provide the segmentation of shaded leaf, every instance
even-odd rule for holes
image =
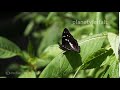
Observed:
[[[100,65],[104,62],[102,61],[106,60],[107,56],[110,56],[112,54],[112,50],[111,49],[109,50],[102,49],[98,51],[92,55],[89,59],[89,61],[85,62],[81,67],[81,69],[90,69],[100,67]]]

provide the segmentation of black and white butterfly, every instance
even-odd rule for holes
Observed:
[[[62,44],[59,43],[60,48],[65,51],[72,51],[80,53],[80,46],[78,46],[78,44],[77,40],[75,40],[73,36],[72,36],[67,28],[65,28],[62,35]]]

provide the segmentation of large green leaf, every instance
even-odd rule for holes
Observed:
[[[119,42],[119,38],[116,34],[112,33],[108,33],[108,39],[113,50],[115,54],[117,59],[118,59],[118,50]]]
[[[103,43],[106,38],[106,34],[98,34],[96,35],[90,36],[84,39],[79,42],[78,42],[81,48],[81,50],[80,54],[82,58],[82,62],[84,63],[87,62],[88,58],[96,52],[101,49],[101,47]]]
[[[105,38],[106,38],[106,35],[102,34],[98,34],[100,35],[91,36],[85,39],[80,42],[79,43],[80,47],[81,45],[81,50],[80,54],[73,52],[65,52],[63,55],[62,53],[55,57],[47,66],[43,71],[40,76],[40,78],[56,77],[63,77],[67,75],[73,71],[77,69],[77,67],[79,67],[82,63],[83,61],[83,63],[94,53],[98,51],[101,47],[103,43]]]
[[[50,78],[57,77],[55,78],[60,77],[64,77],[74,70],[75,69],[80,65],[82,64],[81,61],[80,55],[76,53],[72,52],[64,52],[66,53],[62,54],[59,55],[51,61],[49,65],[45,68],[43,72],[41,73],[40,78],[48,78],[48,77]],[[70,56],[73,55],[72,57]],[[76,60],[76,64],[75,62]]]
[[[21,53],[21,51],[19,47],[12,42],[5,38],[1,37],[0,38],[0,58],[10,58],[14,56],[22,54]]]

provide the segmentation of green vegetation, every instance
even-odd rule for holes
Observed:
[[[28,22],[28,24],[24,32],[24,36],[30,38],[26,50],[21,50],[19,46],[15,45],[14,42],[12,42],[4,37],[0,37],[0,58],[6,60],[7,58],[11,58],[15,56],[17,56],[21,58],[21,60],[27,63],[24,65],[19,65],[19,68],[15,63],[11,64],[9,68],[14,70],[16,71],[8,71],[9,73],[7,74],[15,74],[14,78],[118,78],[119,76],[119,72],[118,67],[119,69],[118,50],[118,12],[106,12],[108,13],[102,12],[23,12],[15,17],[15,20],[23,20],[23,22]],[[60,49],[58,43],[59,42],[61,41],[62,35],[64,28],[69,28],[70,32],[78,42],[78,43],[80,47],[81,48],[80,53],[70,52],[68,51],[66,52]],[[5,72],[7,71],[2,71]]]

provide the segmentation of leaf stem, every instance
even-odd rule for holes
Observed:
[[[73,78],[75,78],[80,69],[80,65],[77,70],[73,76]]]

